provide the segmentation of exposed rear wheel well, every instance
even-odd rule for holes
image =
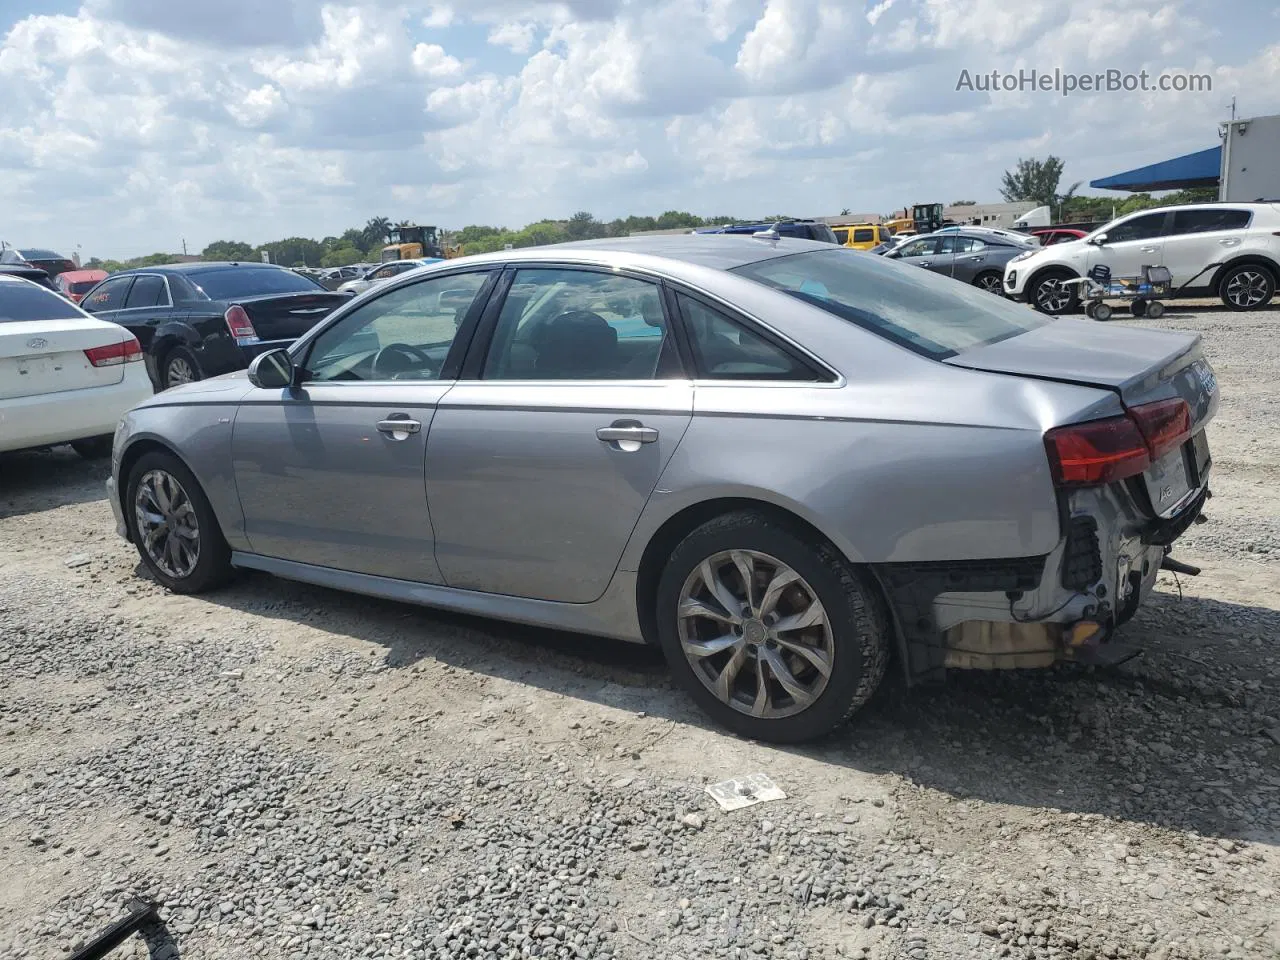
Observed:
[[[1220,285],[1223,278],[1229,271],[1237,267],[1248,265],[1258,266],[1266,270],[1271,276],[1274,283],[1280,284],[1280,266],[1265,256],[1257,255],[1245,255],[1224,264],[1214,273],[1209,287],[1215,296],[1221,295]]]
[[[717,517],[734,512],[749,511],[761,514],[789,527],[805,539],[827,544],[838,554],[840,550],[819,530],[810,523],[788,510],[766,502],[747,498],[721,498],[702,502],[686,508],[667,520],[651,538],[643,553],[637,578],[637,608],[642,634],[647,643],[657,644],[656,606],[658,585],[666,561],[681,541],[699,526]]]

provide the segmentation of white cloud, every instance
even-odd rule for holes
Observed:
[[[1061,155],[1068,181],[1091,179],[1217,143],[1215,126],[1235,93],[1244,116],[1280,112],[1280,49],[1249,24],[1270,21],[1271,2],[1239,0],[1236,19],[1220,18],[1213,0],[1021,0],[966,0],[472,0],[467,4],[412,0],[228,0],[174,17],[172,0],[84,0],[77,16],[24,16],[0,37],[0,202],[6,239],[121,256],[230,237],[259,241],[290,234],[324,236],[383,212],[458,226],[472,221],[513,224],[587,208],[604,217],[679,208],[745,215],[887,209],[915,200],[995,199],[1000,172],[1022,156]],[[1089,72],[1110,68],[1211,73],[1212,94],[1139,94],[1062,97],[1049,93],[956,93],[958,71],[1031,68]]]
[[[528,53],[532,47],[535,35],[535,24],[528,22],[506,21],[494,27],[488,34],[487,42],[496,46],[503,47],[517,54]]]

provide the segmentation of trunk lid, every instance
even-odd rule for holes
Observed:
[[[55,320],[20,321],[0,323],[0,400],[112,385],[123,381],[125,366],[120,364],[95,367],[89,360],[85,350],[125,342],[131,336],[122,326],[86,317]]]
[[[261,341],[296,339],[350,298],[347,294],[318,290],[314,292],[263,295],[237,298],[227,303],[240,305],[248,314]]]
[[[1209,419],[1217,409],[1218,395],[1215,376],[1203,354],[1200,335],[1130,327],[1110,326],[1093,321],[1061,319],[1012,338],[959,354],[944,361],[951,366],[1103,388],[1116,392],[1126,407],[1178,397],[1188,401],[1196,427]]]

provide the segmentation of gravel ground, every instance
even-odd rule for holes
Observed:
[[[651,651],[401,606],[250,575],[210,598],[173,597],[140,576],[135,554],[114,536],[102,491],[105,469],[62,450],[0,458],[0,914],[0,958],[59,957],[106,926],[134,893],[163,899],[165,925],[117,956],[186,957],[629,958],[1279,958],[1280,951],[1280,376],[1280,310],[1242,315],[1182,306],[1157,325],[1203,332],[1225,396],[1210,438],[1216,461],[1209,523],[1192,528],[1177,554],[1206,572],[1180,583],[1162,573],[1159,593],[1123,634],[1146,654],[1116,669],[951,675],[946,685],[908,692],[891,681],[848,730],[816,746],[785,750],[737,740],[705,725]],[[722,814],[703,791],[705,784],[756,771],[771,774],[788,798]]]

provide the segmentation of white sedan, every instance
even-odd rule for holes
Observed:
[[[69,301],[27,280],[0,274],[0,452],[70,443],[77,452],[88,458],[109,457],[116,424],[128,410],[153,394],[138,341],[122,326],[93,318]]]
[[[417,259],[391,261],[383,264],[367,272],[363,277],[345,282],[337,288],[338,292],[350,292],[356,294],[362,293],[371,287],[404,273],[432,263],[440,262],[440,258],[423,258]]]

